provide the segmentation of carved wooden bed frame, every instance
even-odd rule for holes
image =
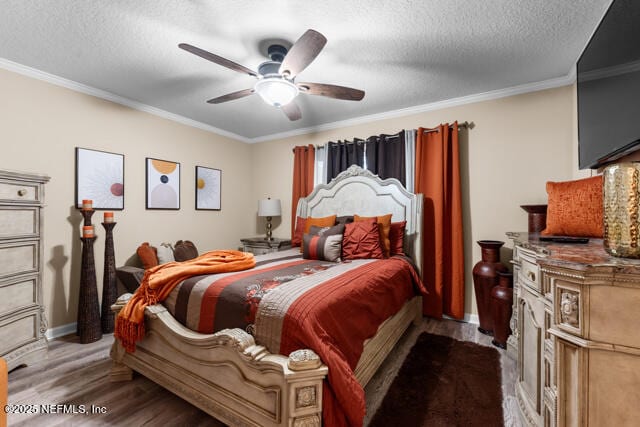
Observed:
[[[234,426],[320,426],[322,413],[322,385],[328,369],[312,350],[299,350],[288,356],[270,353],[266,348],[255,343],[254,338],[241,329],[226,329],[213,334],[201,334],[188,329],[178,322],[161,304],[146,307],[145,319],[146,337],[138,343],[135,353],[127,353],[117,339],[110,350],[113,364],[110,375],[112,381],[123,381],[132,379],[132,371],[138,372],[220,420]],[[297,215],[318,217],[334,214],[372,216],[393,213],[392,222],[406,220],[405,250],[420,267],[421,263],[420,237],[422,220],[422,196],[408,193],[396,179],[381,180],[366,170],[353,166],[328,184],[319,186],[307,197],[300,200],[297,207]],[[355,372],[358,381],[365,386],[412,322],[419,323],[422,317],[421,297],[414,297],[405,304],[401,310],[382,324],[376,335],[367,341]],[[124,303],[116,303],[113,310],[118,312]]]

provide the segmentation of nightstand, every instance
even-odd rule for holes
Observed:
[[[291,248],[291,239],[284,239],[274,238],[271,240],[266,240],[266,238],[260,237],[255,237],[253,238],[245,238],[241,239],[242,249],[245,252],[250,252],[256,255],[265,254],[285,250]]]

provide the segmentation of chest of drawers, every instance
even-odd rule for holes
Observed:
[[[508,233],[514,241],[514,268],[517,272],[514,325],[518,362],[518,376],[516,395],[526,424],[544,426],[599,426],[604,425],[627,426],[637,425],[640,415],[640,331],[638,327],[638,308],[640,304],[640,260],[610,257],[603,249],[602,240],[593,238],[586,246],[540,242],[535,235],[524,233]]]
[[[42,234],[42,211],[44,200],[44,184],[50,179],[46,176],[6,171],[0,171],[0,354],[7,362],[9,370],[24,364],[28,364],[40,359],[47,350],[45,335],[46,327],[42,302],[42,259],[43,255]]]

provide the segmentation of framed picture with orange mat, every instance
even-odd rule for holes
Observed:
[[[146,209],[159,209],[180,210],[180,163],[152,158],[146,158]]]

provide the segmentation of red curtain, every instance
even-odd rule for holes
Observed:
[[[310,194],[313,189],[314,181],[315,147],[311,144],[307,146],[297,146],[293,149],[294,154],[293,183],[292,198],[291,229],[291,235],[293,238],[296,222],[296,212],[298,201],[301,197],[305,197]]]
[[[464,317],[464,258],[459,157],[458,125],[456,121],[451,127],[447,122],[434,129],[419,128],[416,137],[416,163],[415,192],[424,194],[423,243],[423,261],[422,272],[423,280],[429,294],[423,301],[423,311],[425,315],[441,318],[443,314],[460,319]]]

